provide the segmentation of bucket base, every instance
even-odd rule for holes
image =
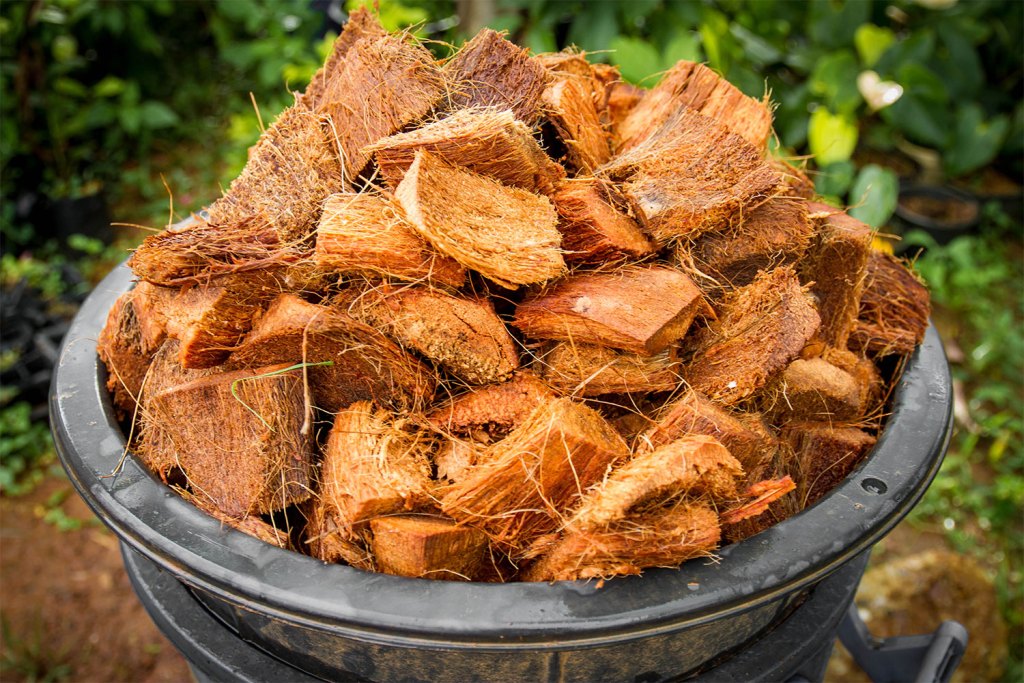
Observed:
[[[122,544],[124,563],[133,588],[155,624],[186,658],[198,682],[216,681],[220,683],[274,683],[285,680],[297,683],[323,681],[291,666],[244,640],[205,608],[187,587],[150,560]],[[792,682],[821,681],[835,642],[835,633],[853,598],[869,556],[864,553],[812,588],[804,601],[789,617],[740,650],[723,656],[717,664],[696,674],[670,678],[637,678],[635,683],[665,683],[682,680],[711,681],[726,683],[784,681]],[[356,683],[367,680],[353,676],[345,680]],[[416,672],[409,671],[411,680],[416,680]]]

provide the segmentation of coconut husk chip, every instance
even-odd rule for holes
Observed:
[[[625,82],[615,65],[594,63],[581,51],[533,55],[488,28],[441,61],[408,32],[388,33],[371,11],[355,10],[309,85],[258,139],[242,172],[205,212],[147,238],[128,261],[139,282],[113,305],[97,344],[113,406],[141,463],[218,522],[275,546],[359,569],[422,579],[490,581],[603,579],[713,556],[719,545],[749,538],[822,498],[867,456],[882,431],[898,369],[923,338],[929,315],[928,292],[903,262],[872,250],[872,230],[839,208],[817,203],[804,166],[768,156],[772,104],[745,95],[704,65],[683,61],[668,70],[650,91]]]

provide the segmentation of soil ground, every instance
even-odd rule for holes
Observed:
[[[193,680],[185,661],[155,627],[132,592],[114,535],[99,523],[64,478],[50,477],[32,493],[18,498],[0,497],[0,602],[3,630],[0,646],[0,681],[70,681],[86,683],[186,683]],[[926,533],[902,525],[878,547],[871,561],[874,566],[926,550],[947,549],[941,533]],[[842,648],[838,646],[826,682],[835,683],[867,679],[843,660]],[[949,605],[948,614],[963,621],[971,620],[971,604]],[[60,530],[58,521],[66,526],[77,526],[80,520],[80,529]]]

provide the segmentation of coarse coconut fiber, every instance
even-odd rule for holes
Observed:
[[[115,303],[97,346],[133,454],[188,500],[218,520],[272,544],[328,561],[410,577],[489,581],[607,578],[713,555],[718,545],[751,536],[819,499],[868,455],[885,423],[885,399],[896,379],[892,370],[922,339],[929,315],[928,292],[904,263],[872,250],[872,230],[840,209],[816,202],[804,170],[769,156],[771,102],[744,94],[704,65],[682,61],[648,90],[624,82],[615,66],[591,63],[580,51],[533,55],[488,28],[441,60],[408,33],[387,33],[370,11],[356,10],[307,89],[263,132],[241,174],[201,218],[148,237],[129,260],[139,283]]]

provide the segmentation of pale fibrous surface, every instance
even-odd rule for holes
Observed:
[[[535,55],[488,28],[440,60],[410,32],[388,33],[371,10],[353,10],[327,61],[254,145],[244,170],[205,214],[148,237],[129,260],[138,282],[113,305],[97,345],[116,417],[124,423],[132,454],[170,487],[223,524],[276,546],[328,562],[420,580],[509,581],[600,580],[715,556],[716,548],[754,535],[821,499],[868,456],[882,430],[901,362],[920,343],[929,317],[928,292],[905,263],[872,249],[872,230],[838,208],[817,202],[805,169],[770,156],[771,102],[744,94],[706,66],[683,61],[667,70],[650,90],[623,81],[618,69],[575,50]]]

